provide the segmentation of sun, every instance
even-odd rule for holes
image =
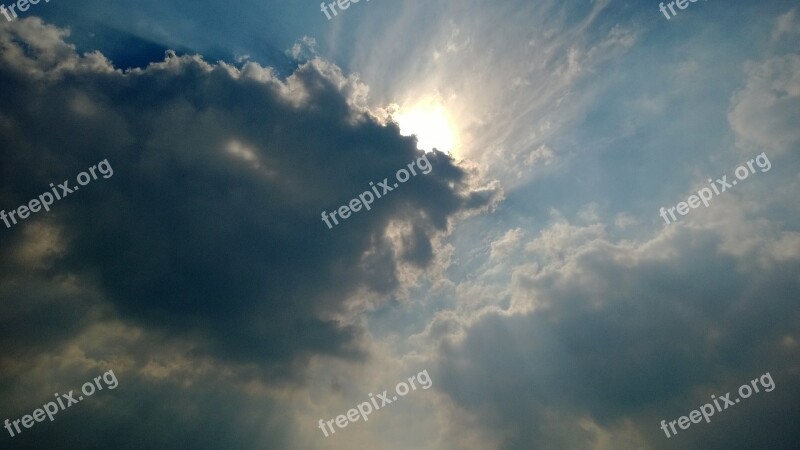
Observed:
[[[402,135],[407,136],[416,135],[418,142],[418,148],[431,152],[435,148],[440,151],[447,153],[453,152],[456,141],[452,126],[445,108],[439,104],[424,103],[415,105],[407,109],[403,107],[393,116],[399,127]]]

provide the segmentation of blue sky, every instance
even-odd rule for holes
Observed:
[[[116,172],[11,227],[0,225],[0,343],[0,411],[11,421],[112,368],[120,385],[13,437],[2,433],[2,447],[147,448],[449,449],[796,448],[800,325],[797,306],[800,237],[797,195],[800,178],[800,12],[795,1],[725,2],[698,0],[667,21],[654,1],[358,2],[328,21],[315,2],[115,2],[54,0],[34,5],[15,22],[0,21],[0,209],[9,212],[37,197],[52,182],[66,180],[106,158]],[[434,167],[330,230],[319,219],[424,153]],[[433,384],[326,437],[317,426],[425,369]],[[776,386],[668,438],[659,427],[768,372]],[[669,225],[659,215],[708,185],[762,154],[771,164]]]

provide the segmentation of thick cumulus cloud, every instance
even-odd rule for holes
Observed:
[[[1,341],[8,350],[2,363],[16,381],[29,368],[14,358],[28,358],[45,348],[57,355],[58,347],[95,321],[118,320],[141,331],[192,342],[186,349],[194,357],[255,367],[272,375],[296,376],[297,363],[316,353],[355,359],[364,356],[357,326],[339,319],[357,291],[386,296],[397,287],[401,266],[424,267],[431,262],[431,240],[448,229],[453,218],[493,203],[494,191],[475,187],[471,175],[442,153],[428,153],[433,172],[417,176],[331,230],[321,221],[320,213],[338,208],[362,192],[420,157],[413,139],[401,137],[396,126],[379,123],[365,106],[366,87],[320,58],[301,65],[289,78],[279,79],[272,70],[250,62],[241,68],[168,53],[164,61],[123,73],[98,52],[80,55],[64,40],[68,33],[33,18],[0,25],[0,203],[7,212],[68,179],[74,189],[77,174],[106,159],[114,171],[110,178],[100,178],[14,226],[2,229],[0,286],[3,302]]]
[[[763,224],[741,231],[741,222],[720,234],[718,230],[683,227],[667,230],[652,240],[638,244],[612,242],[601,225],[573,226],[560,222],[523,247],[515,231],[516,251],[496,252],[495,259],[533,258],[540,264],[519,265],[514,274],[515,302],[509,311],[485,314],[466,329],[463,339],[443,341],[440,378],[452,381],[441,386],[459,406],[480,416],[487,434],[495,436],[500,448],[742,448],[794,448],[788,444],[800,440],[794,425],[798,417],[792,399],[798,396],[798,338],[800,331],[796,309],[800,263],[797,233],[777,231]],[[722,395],[769,371],[777,386],[773,392],[758,394],[698,425],[668,440],[659,427],[661,419],[674,420],[709,401],[711,394]],[[747,236],[758,241],[745,252],[726,241],[741,241]],[[548,252],[555,244],[560,252]]]

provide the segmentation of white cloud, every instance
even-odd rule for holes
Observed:
[[[771,57],[761,61],[749,63],[746,68],[747,78],[745,87],[733,95],[728,117],[731,127],[739,140],[741,146],[749,152],[766,150],[771,154],[778,154],[797,149],[800,142],[800,127],[796,126],[800,118],[800,54],[790,54]]]

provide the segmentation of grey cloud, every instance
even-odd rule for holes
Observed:
[[[52,392],[66,393],[74,389],[76,401],[82,383],[113,369],[119,384],[112,390],[101,381],[104,388],[57,414],[52,422],[46,420],[12,438],[5,431],[0,437],[2,448],[28,448],[77,447],[86,449],[131,448],[165,449],[187,447],[202,449],[234,448],[298,448],[289,435],[292,430],[291,417],[283,413],[286,407],[268,396],[250,391],[240,380],[226,376],[224,367],[203,367],[195,372],[167,370],[164,377],[157,378],[138,370],[121,370],[112,362],[93,361],[102,364],[97,368],[71,371],[60,368],[56,377],[52,372],[45,378],[40,372],[51,372],[48,367],[38,367],[28,372],[25,380],[4,384],[5,394],[13,390],[15,395],[0,401],[5,417],[16,419],[53,399]],[[153,348],[127,347],[133,353],[139,351],[153,357]],[[44,389],[31,389],[32,380],[37,382]],[[175,363],[174,355],[167,353],[169,364]],[[157,344],[153,339],[139,344]],[[194,365],[201,361],[191,360]],[[113,344],[114,349],[123,349]]]
[[[7,210],[28,201],[52,183],[71,178],[91,165],[107,158],[115,176],[95,181],[55,205],[50,214],[68,247],[49,267],[47,277],[71,274],[94,287],[123,319],[199,340],[204,350],[222,358],[288,370],[292,362],[317,353],[353,358],[363,356],[357,327],[330,319],[352,293],[364,286],[387,295],[397,284],[396,266],[409,263],[421,266],[431,263],[430,238],[446,229],[451,218],[471,208],[481,208],[493,200],[492,192],[473,190],[469,176],[442,153],[429,154],[434,172],[415,178],[376,203],[370,212],[357,214],[331,231],[320,221],[320,212],[333,210],[418,156],[412,139],[401,137],[395,125],[382,125],[368,115],[364,105],[365,86],[319,58],[302,65],[285,81],[274,77],[273,72],[250,62],[241,72],[225,64],[208,64],[199,57],[168,55],[163,62],[127,72],[116,70],[98,53],[79,56],[62,39],[68,34],[33,18],[0,25],[2,52],[0,117],[2,158],[2,204]],[[408,251],[398,256],[384,230],[394,221],[409,223]],[[23,229],[43,219],[36,217],[5,231],[0,250],[8,251]],[[15,318],[23,327],[40,317],[35,312]]]
[[[517,286],[536,300],[536,310],[509,315],[487,314],[466,330],[464,341],[443,341],[441,370],[436,377],[449,381],[439,385],[460,407],[481,417],[487,435],[498,434],[505,449],[546,448],[701,448],[713,442],[716,447],[735,448],[743,440],[759,447],[788,448],[800,438],[792,424],[798,417],[789,399],[797,395],[797,346],[786,345],[786,337],[800,334],[794,315],[798,282],[794,275],[800,267],[797,255],[786,261],[752,253],[746,259],[726,253],[719,236],[711,231],[679,229],[664,236],[662,241],[639,246],[615,245],[600,238],[569,248],[563,260],[536,273]],[[722,415],[710,425],[696,426],[669,441],[657,427],[661,419],[673,420],[704,404],[712,393],[723,394],[768,371],[776,378],[775,394],[783,386],[784,394],[756,396]],[[601,444],[603,435],[612,436],[614,443]]]

